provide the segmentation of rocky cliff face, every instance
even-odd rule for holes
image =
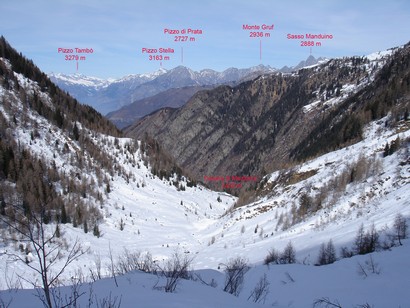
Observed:
[[[203,180],[204,176],[212,176],[249,175],[260,176],[298,160],[332,149],[361,138],[363,124],[373,118],[381,117],[394,105],[399,109],[408,107],[408,101],[398,100],[409,94],[409,45],[404,48],[364,57],[357,57],[332,60],[318,66],[301,70],[292,74],[277,74],[262,76],[234,87],[222,86],[212,90],[202,91],[193,96],[186,105],[178,109],[163,109],[144,118],[126,130],[126,134],[131,137],[139,138],[146,134],[157,139],[160,145],[173,156],[180,165],[198,180]],[[393,87],[397,87],[393,98],[390,94]]]

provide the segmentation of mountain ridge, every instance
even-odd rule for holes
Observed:
[[[267,171],[273,171],[292,161],[303,159],[311,155],[317,155],[318,148],[324,151],[361,139],[361,126],[372,118],[376,119],[392,108],[389,87],[402,88],[393,95],[405,98],[408,91],[405,85],[397,86],[397,80],[385,79],[396,70],[400,71],[400,78],[409,79],[407,55],[410,49],[408,45],[374,57],[355,57],[330,60],[318,66],[302,69],[292,74],[273,74],[260,77],[252,81],[245,82],[235,87],[223,86],[214,89],[197,93],[189,102],[179,109],[159,111],[143,118],[125,131],[127,136],[138,138],[145,134],[157,139],[178,162],[184,168],[191,174],[197,174],[196,180],[202,180],[204,176],[210,176],[219,174],[230,175],[236,172],[240,174],[261,176]],[[405,100],[401,103],[397,103],[401,111],[408,107],[409,102]],[[377,100],[376,92],[382,93],[383,102]],[[185,142],[173,142],[177,136]],[[373,82],[381,86],[372,87]],[[271,154],[277,159],[272,161]],[[359,117],[358,109],[362,113]]]
[[[162,108],[177,108],[182,106],[196,93],[200,91],[212,88],[212,86],[187,86],[189,87],[176,88],[172,88],[159,93],[153,96],[138,100],[115,111],[110,112],[105,116],[120,129],[124,129],[143,117]]]
[[[309,157],[271,172],[267,171],[254,183],[257,195],[254,201],[240,205],[237,198],[223,192],[211,191],[185,177],[175,165],[166,171],[164,160],[159,154],[162,146],[168,151],[168,143],[146,138],[139,140],[124,137],[92,107],[82,105],[52,84],[47,77],[1,39],[0,54],[0,268],[5,269],[0,282],[0,305],[23,307],[43,307],[40,263],[47,260],[49,278],[56,282],[50,285],[57,307],[65,306],[75,297],[77,306],[104,305],[133,307],[137,303],[150,307],[168,307],[170,302],[180,306],[222,307],[305,307],[321,301],[339,303],[344,306],[403,306],[408,302],[409,240],[397,238],[396,215],[408,222],[410,215],[410,127],[408,90],[410,83],[409,47],[361,58],[338,59],[319,67],[304,69],[292,75],[274,76],[265,75],[233,87],[224,85],[212,90],[201,91],[184,107],[196,121],[187,132],[194,135],[192,142],[212,134],[212,127],[219,121],[228,127],[226,145],[218,151],[234,150],[234,154],[246,153],[258,165],[257,154],[251,143],[232,144],[236,133],[255,134],[255,143],[263,139],[264,132],[271,135],[284,123],[282,130],[293,133],[276,142],[285,148],[291,138],[309,141],[294,155],[310,150]],[[192,280],[181,279],[174,293],[165,292],[166,266],[173,260],[190,260],[194,270],[187,271]],[[246,264],[243,289],[237,296],[224,292],[229,265],[236,259]],[[45,259],[38,260],[33,242],[27,239],[26,232],[16,232],[6,224],[20,222],[35,235],[46,236]],[[234,173],[209,176],[212,181],[247,185],[239,167]],[[333,263],[321,267],[321,249],[326,243],[332,243],[336,256]],[[254,287],[263,284],[274,289],[258,303],[253,303]],[[75,243],[80,243],[83,254],[60,272]],[[150,116],[162,116],[161,126],[178,113],[177,109],[166,108]],[[311,131],[312,139],[300,137],[301,130],[311,126],[305,119],[323,123]],[[369,235],[379,240],[364,256],[359,249]],[[294,247],[291,264],[283,264],[283,255],[288,247]],[[263,149],[272,161],[281,158],[267,144]],[[364,118],[365,122],[342,122],[345,114]],[[170,141],[183,144],[191,135],[179,134]],[[267,126],[254,126],[255,130],[246,132],[247,127],[258,122],[258,115]],[[354,137],[339,145],[328,141],[346,136]],[[319,151],[311,148],[319,143]],[[333,129],[342,135],[330,134]],[[278,103],[277,97],[287,98]],[[55,273],[62,273],[55,281]],[[288,104],[295,109],[284,109]],[[207,152],[199,153],[206,159]]]
[[[221,72],[210,69],[203,69],[199,71],[194,71],[187,67],[181,65],[169,70],[163,69],[158,70],[152,73],[130,75],[117,79],[103,79],[81,75],[62,75],[50,73],[49,75],[52,81],[71,94],[81,102],[92,106],[100,112],[106,114],[117,110],[136,101],[158,94],[171,88],[179,88],[191,86],[216,86],[222,84],[229,84],[233,85],[256,77],[262,74],[274,73],[279,70],[261,64],[250,68],[229,68]],[[90,80],[95,80],[94,84],[90,84]]]

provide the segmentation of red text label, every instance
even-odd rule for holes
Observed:
[[[253,38],[257,38],[270,37],[270,31],[274,30],[274,24],[251,25],[247,24],[243,24],[242,27],[243,30],[248,31],[249,31],[249,37]]]
[[[164,28],[163,34],[168,35],[172,35],[175,42],[195,42],[196,40],[196,36],[198,35],[202,35],[203,33],[202,29],[185,28],[181,29],[174,29]]]

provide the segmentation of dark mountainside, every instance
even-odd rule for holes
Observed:
[[[61,88],[69,93],[82,103],[88,104],[109,118],[120,129],[132,124],[142,117],[164,107],[179,107],[183,105],[198,91],[202,89],[210,89],[222,85],[234,86],[246,81],[254,79],[261,75],[277,72],[279,70],[266,66],[260,65],[254,67],[241,69],[231,68],[218,72],[211,69],[205,69],[198,72],[183,66],[179,66],[168,71],[160,70],[151,74],[130,75],[115,81],[111,81],[79,75],[72,75],[50,74],[50,79]],[[289,73],[308,65],[313,65],[325,60],[322,58],[316,59],[310,55],[305,61],[301,61],[296,67],[283,67],[280,72]]]
[[[2,215],[18,213],[23,209],[25,217],[33,217],[39,213],[43,223],[55,222],[64,224],[70,222],[75,226],[98,228],[98,223],[102,217],[97,208],[97,204],[104,199],[104,190],[109,193],[109,175],[122,170],[114,162],[94,141],[98,132],[112,138],[122,136],[115,126],[91,107],[80,104],[73,98],[53,84],[31,61],[26,59],[6,42],[5,37],[0,37],[0,95],[1,99],[0,112],[0,199]],[[52,153],[53,161],[47,160],[41,155],[36,155],[33,149],[43,142],[46,144],[39,148],[42,153]],[[97,174],[96,180],[89,177],[93,173]]]
[[[82,84],[78,84],[59,79],[58,76],[52,75],[50,77],[52,81],[62,89],[68,92],[72,96],[82,103],[90,106],[94,108],[104,115],[125,105],[130,104],[133,100],[132,98],[138,99],[145,98],[147,95],[137,96],[141,94],[138,90],[140,86],[152,80],[155,76],[129,76],[118,82],[113,83],[103,87],[90,86]]]
[[[53,101],[53,107],[49,106],[42,101],[36,93],[34,93],[33,100],[29,102],[29,107],[36,110],[42,116],[43,116],[60,127],[66,129],[70,129],[69,124],[70,120],[75,120],[80,122],[89,129],[99,132],[117,136],[121,133],[111,122],[106,119],[98,112],[90,106],[83,105],[52,83],[48,77],[36,67],[32,61],[25,58],[8,44],[8,43],[2,35],[0,41],[0,57],[8,60],[12,67],[10,69],[2,63],[0,67],[0,73],[3,87],[7,89],[13,89],[13,86],[24,92],[24,88],[20,88],[19,82],[13,74],[13,72],[19,73],[31,80],[36,82],[40,87],[42,92],[49,94]],[[24,96],[28,95],[28,93],[21,93]],[[30,97],[24,97],[29,101]]]
[[[210,86],[191,86],[193,87],[173,88],[150,97],[139,100],[121,108],[121,109],[109,113],[105,116],[120,129],[122,129],[134,123],[141,118],[159,109],[166,107],[177,108],[183,106],[196,92],[212,87]]]
[[[221,86],[213,90],[199,92],[184,106],[178,109],[164,109],[147,116],[126,130],[126,136],[137,138],[147,135],[157,139],[159,144],[192,176],[202,182],[205,176],[251,175],[260,177],[269,172],[279,169],[360,140],[366,123],[392,113],[391,121],[395,121],[409,109],[410,93],[410,45],[408,44],[391,55],[376,60],[365,57],[355,57],[331,60],[317,67],[300,70],[293,74],[276,74],[260,77],[234,87]]]
[[[243,69],[231,68],[222,72],[218,72],[208,69],[197,72],[183,66],[176,67],[168,71],[162,70],[156,72],[152,74],[134,75],[128,76],[104,86],[96,88],[95,85],[88,86],[82,82],[76,83],[78,76],[65,76],[68,78],[60,79],[57,75],[51,74],[51,79],[61,88],[67,91],[81,102],[89,105],[105,115],[132,103],[153,96],[170,89],[205,86],[216,86],[222,84],[236,84],[240,81],[251,79],[255,74],[259,75],[275,71],[274,69],[260,65],[249,69]]]

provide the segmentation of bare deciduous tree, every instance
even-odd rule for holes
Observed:
[[[62,274],[70,264],[86,252],[82,248],[77,238],[70,247],[66,248],[61,240],[57,239],[56,232],[57,228],[47,227],[46,205],[42,204],[35,208],[35,206],[30,207],[23,204],[15,203],[17,204],[7,204],[6,209],[6,215],[0,216],[0,220],[21,237],[21,241],[28,243],[32,248],[34,252],[34,256],[37,262],[32,264],[26,257],[21,256],[18,252],[9,254],[13,259],[22,262],[35,272],[41,276],[43,294],[39,295],[40,300],[42,301],[45,307],[52,308],[53,304],[51,288],[57,286]],[[35,282],[29,281],[24,277],[20,277],[24,280],[30,283],[35,287],[38,287]],[[57,268],[57,262],[64,257],[62,264]]]

